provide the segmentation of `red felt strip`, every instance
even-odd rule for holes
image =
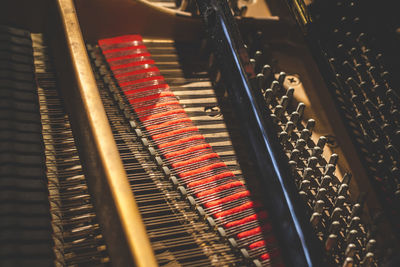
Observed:
[[[184,149],[169,153],[165,154],[164,156],[165,158],[169,158],[182,155],[199,150],[209,148],[211,148],[212,147],[208,144],[199,144],[201,145],[194,146]],[[183,119],[182,119],[180,120],[185,120]],[[191,121],[190,118],[189,121]]]
[[[160,70],[156,67],[149,67],[151,68],[146,68],[133,71],[124,73],[122,73],[114,75],[117,79],[123,77],[145,73],[152,72],[157,72]]]
[[[154,104],[137,108],[135,108],[136,113],[137,112],[141,112],[143,111],[155,109],[161,107],[172,105],[179,105],[179,102],[177,101],[168,101],[170,102],[158,103]],[[162,125],[161,124],[156,125],[147,127],[148,130],[156,128],[168,126],[170,124],[166,124],[167,122],[164,125],[160,126]],[[190,118],[189,120],[191,121]],[[175,123],[170,123],[173,124]]]
[[[246,191],[239,192],[229,196],[219,199],[209,202],[208,202],[203,205],[207,208],[213,207],[219,205],[236,200],[242,198],[249,196],[250,196],[250,192],[248,190],[244,190]]]
[[[122,60],[132,59],[142,57],[149,57],[151,56],[150,53],[140,53],[136,54],[133,54],[127,55],[116,57],[111,58],[107,59],[108,62],[112,62]]]
[[[161,98],[161,97],[174,96],[173,92],[169,91],[162,91],[164,92],[159,92],[154,94],[143,97],[132,99],[129,100],[129,101],[131,104],[148,101]]]
[[[140,88],[128,90],[124,90],[125,95],[128,95],[135,94],[147,91],[149,91],[157,89],[169,89],[169,88],[168,84],[164,84],[166,83],[162,84],[159,84],[151,86],[148,86]]]
[[[190,142],[191,141],[204,139],[205,138],[201,135],[194,135],[192,136],[187,137],[174,141],[168,142],[163,144],[159,144],[158,146],[160,149],[168,147],[177,145],[182,144],[186,142]]]
[[[163,81],[164,79],[164,77],[162,76],[153,76],[151,77],[145,78],[132,81],[124,82],[119,83],[120,87],[123,87],[131,85],[138,84],[146,82],[159,80]]]
[[[142,37],[139,35],[125,35],[121,36],[110,38],[103,39],[98,41],[98,42],[100,46],[104,45],[108,45],[121,43],[133,41],[142,41]]]
[[[186,114],[183,109],[174,109],[176,110],[171,110],[164,112],[158,113],[151,115],[144,116],[139,118],[142,122],[144,121],[151,120],[175,114]],[[164,133],[164,134],[157,135],[156,139],[157,138],[165,137],[162,135],[168,135],[168,133]],[[152,136],[153,138],[154,140],[154,136]]]
[[[264,212],[259,212],[259,213],[248,216],[239,220],[233,221],[226,224],[225,225],[226,228],[230,228],[236,226],[244,224],[251,221],[258,220],[266,219],[267,218],[267,214]]]
[[[136,46],[131,46],[115,48],[113,49],[109,49],[103,50],[103,48],[102,47],[103,52],[107,58],[107,61],[109,58],[107,56],[107,54],[118,52],[125,51],[133,50],[137,50],[146,49],[146,46],[144,45],[138,45]]]
[[[265,253],[263,254],[259,257],[263,260],[269,260],[270,258],[270,254],[269,253]]]
[[[229,209],[228,210],[216,213],[214,215],[215,218],[220,218],[236,213],[252,208],[256,206],[254,202],[250,201],[239,206]]]
[[[217,153],[211,153],[209,154],[197,157],[195,157],[185,161],[181,161],[176,163],[173,163],[171,166],[174,168],[176,168],[184,166],[198,162],[199,162],[212,158],[217,158],[219,157]]]
[[[266,244],[271,245],[276,244],[277,241],[276,240],[274,236],[271,236],[267,238],[267,239],[255,242],[249,245],[250,250],[251,249],[254,249],[260,247],[268,245]]]
[[[254,235],[255,235],[259,233],[261,233],[262,229],[260,226],[255,228],[254,228],[250,230],[242,232],[238,234],[237,233],[237,238],[239,238],[239,239]]]
[[[250,250],[251,249],[254,249],[260,247],[267,245],[266,244],[265,240],[260,240],[262,241],[255,242],[249,245]]]
[[[167,132],[165,133],[154,135],[151,137],[156,140],[157,139],[168,137],[175,135],[177,135],[183,133],[194,131],[198,131],[198,128],[193,126],[192,127],[188,127],[172,131]],[[166,115],[174,114],[176,114],[171,112],[172,113]],[[178,110],[171,110],[174,111],[180,111]],[[168,112],[163,112],[166,113]]]
[[[189,188],[194,187],[208,183],[222,179],[228,177],[234,177],[234,175],[233,173],[228,171],[229,172],[224,172],[207,178],[192,182],[188,183],[187,186]]]
[[[110,66],[111,71],[112,70],[116,70],[131,67],[144,65],[146,64],[151,65],[155,63],[154,60],[144,60],[142,61],[137,61],[124,64],[118,65],[116,65]]]
[[[216,187],[211,189],[200,192],[196,194],[197,197],[201,197],[209,195],[220,192],[224,190],[226,190],[235,187],[242,186],[244,185],[243,182],[239,181],[235,181],[233,182],[219,186]]]
[[[250,230],[242,232],[238,234],[237,235],[237,236],[239,239],[254,235],[255,235],[264,231],[270,231],[271,229],[271,228],[270,224],[264,224],[266,225],[256,227]]]
[[[190,171],[184,172],[178,175],[181,177],[186,177],[198,174],[212,170],[216,168],[219,168],[226,167],[225,163],[221,162],[219,163],[215,163],[208,166],[203,167]]]

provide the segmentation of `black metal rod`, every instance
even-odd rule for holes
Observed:
[[[248,63],[248,56],[240,36],[239,31],[226,1],[216,0],[198,0],[197,3],[205,24],[209,38],[213,46],[213,50],[230,97],[239,118],[245,136],[250,145],[250,151],[257,166],[264,187],[265,197],[268,203],[274,230],[281,247],[283,259],[287,266],[323,266],[322,259],[323,252],[313,231],[308,220],[305,207],[297,192],[292,174],[282,149],[277,139],[275,127],[266,108],[260,108],[257,99],[248,79],[248,76],[254,76],[254,71]]]

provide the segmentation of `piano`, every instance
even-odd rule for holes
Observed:
[[[0,12],[0,266],[378,266],[399,266],[400,232],[400,110],[399,64],[400,22],[393,4],[389,1],[317,0],[205,0],[201,1],[137,0],[5,0]]]

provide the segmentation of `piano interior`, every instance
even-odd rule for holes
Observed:
[[[202,1],[142,0],[5,0],[0,10],[0,266],[362,266],[399,266],[400,232],[400,107],[399,66],[400,21],[391,1],[351,0],[208,0]]]

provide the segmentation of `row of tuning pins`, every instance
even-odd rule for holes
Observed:
[[[369,166],[375,175],[377,181],[385,181],[382,185],[385,191],[394,192],[395,201],[400,201],[400,182],[398,177],[400,162],[400,98],[398,92],[391,88],[390,79],[390,73],[385,68],[382,54],[374,52],[373,41],[361,30],[359,18],[348,12],[348,17],[344,16],[339,18],[327,48],[330,55],[329,63],[335,72],[338,84],[342,89],[341,94],[342,109],[351,114],[348,119],[353,122],[351,127],[361,143],[361,149],[364,153]],[[353,8],[355,4],[350,2],[348,6],[338,3],[344,11]]]
[[[191,13],[192,15],[196,15],[196,16],[200,15],[198,10],[197,5],[195,0],[175,0],[175,5],[178,10]],[[228,0],[228,3],[233,15],[236,17],[241,17],[245,15],[248,9],[245,3],[241,1],[239,4],[239,0]]]
[[[311,216],[310,221],[314,228],[319,231],[320,238],[326,242],[326,246],[329,251],[336,251],[338,257],[346,256],[348,262],[357,255],[357,262],[373,262],[370,254],[361,259],[361,253],[365,244],[366,233],[360,222],[361,205],[357,203],[353,205],[350,204],[348,193],[350,174],[346,174],[342,182],[334,174],[338,158],[337,154],[332,154],[327,162],[322,155],[328,138],[321,136],[316,144],[311,138],[312,132],[315,126],[315,120],[309,119],[304,125],[302,121],[305,107],[304,103],[299,103],[294,109],[291,105],[293,101],[294,88],[285,88],[284,83],[287,76],[283,71],[275,75],[273,69],[270,65],[261,65],[263,56],[261,51],[257,50],[250,62],[257,73],[255,82],[257,87],[261,92],[264,98],[266,106],[270,109],[273,121],[282,129],[278,134],[280,142],[284,147],[289,159],[289,163],[296,173],[299,192],[308,206]]]

